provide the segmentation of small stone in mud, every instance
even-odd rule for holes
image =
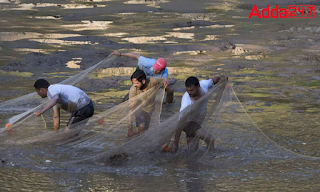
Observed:
[[[108,161],[109,164],[121,163],[129,158],[126,158],[129,156],[125,153],[120,153],[122,154],[117,154],[110,157]]]
[[[247,179],[241,179],[241,181],[247,181]]]
[[[271,102],[267,102],[262,106],[272,106],[273,103]]]
[[[312,76],[312,78],[311,76],[312,80],[320,80],[320,76]]]
[[[49,160],[44,161],[47,163],[51,163],[51,161]]]
[[[304,110],[292,110],[292,113],[304,113],[306,111]]]

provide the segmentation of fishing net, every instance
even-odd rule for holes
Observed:
[[[45,146],[50,149],[43,158],[49,158],[58,163],[66,165],[78,163],[91,163],[96,162],[101,164],[112,163],[118,159],[126,158],[138,159],[138,163],[142,164],[151,162],[156,163],[166,162],[175,158],[196,159],[204,163],[219,166],[239,166],[239,163],[247,163],[253,161],[261,161],[271,158],[296,158],[309,157],[297,154],[278,145],[267,137],[253,122],[244,109],[226,78],[222,78],[220,82],[209,90],[207,94],[179,113],[180,94],[176,94],[176,104],[163,104],[165,93],[163,85],[156,86],[127,101],[118,104],[110,108],[106,103],[101,102],[99,111],[87,121],[80,122],[72,125],[71,130],[66,132],[62,128],[57,134],[53,133],[52,124],[52,111],[48,111],[42,117],[36,117],[32,113],[44,105],[39,96],[33,93],[21,98],[1,103],[1,110],[14,110],[7,106],[15,106],[15,109],[24,110],[18,117],[10,121],[15,123],[9,128],[3,128],[0,136],[1,146],[29,146],[26,144],[41,145],[41,151]],[[175,133],[185,128],[190,120],[197,121],[209,134],[213,135],[215,142],[215,151],[207,150],[207,145],[201,139],[199,148],[195,151],[188,150],[185,138],[181,136],[178,153],[174,154],[161,152],[161,146],[172,143]],[[106,71],[101,68],[111,67],[111,62],[114,58],[110,57],[62,83],[76,85],[84,90],[99,91],[99,84],[103,84],[103,73]],[[137,132],[138,118],[146,108],[151,122],[145,131]],[[130,118],[133,118],[133,128],[136,134],[128,139],[128,123]],[[61,124],[66,123],[68,119],[67,117]],[[203,118],[199,118],[199,114],[204,114]],[[196,134],[195,139],[199,139]]]
[[[114,158],[131,155],[137,157],[140,161],[145,162],[151,161],[158,162],[165,161],[176,156],[169,157],[161,155],[156,158],[149,154],[154,152],[163,153],[160,149],[163,144],[172,143],[172,139],[176,132],[186,127],[191,120],[201,124],[202,128],[206,129],[208,133],[214,135],[216,148],[214,152],[207,149],[207,145],[202,141],[200,147],[195,151],[190,151],[184,138],[180,139],[180,149],[177,155],[186,159],[196,159],[204,163],[223,166],[238,165],[243,162],[259,161],[268,159],[303,158],[303,155],[297,154],[278,145],[268,138],[254,123],[250,118],[242,106],[226,79],[224,79],[204,96],[186,108],[181,112],[172,113],[169,118],[160,118],[157,113],[156,123],[143,133],[134,137],[129,140],[126,139],[126,129],[128,125],[128,119],[131,114],[128,109],[130,101],[120,104],[113,109],[99,114],[99,117],[92,118],[86,130],[90,129],[95,133],[89,133],[92,137],[85,136],[76,142],[71,142],[67,144],[75,154],[69,163],[86,162],[111,162]],[[103,117],[107,123],[98,126],[96,122]],[[199,116],[205,109],[205,117],[203,121]],[[163,90],[159,89],[156,94],[162,95]],[[134,99],[139,100],[145,96],[140,95]],[[139,111],[139,107],[144,108],[144,104],[135,109]],[[157,89],[148,91],[154,93]],[[161,113],[167,113],[163,109]],[[199,139],[197,135],[194,139]],[[158,101],[160,105],[162,100]]]
[[[0,114],[6,118],[5,124],[1,125],[0,133],[10,133],[14,130],[19,130],[15,128],[20,128],[26,125],[30,125],[26,127],[49,127],[52,123],[52,112],[49,111],[42,116],[42,118],[35,118],[33,114],[36,111],[44,107],[48,99],[43,99],[35,92],[33,92],[21,97],[0,103]],[[82,84],[89,81],[89,79],[93,78],[103,69],[111,66],[113,60],[117,57],[113,56],[110,56],[105,59],[83,71],[59,83],[61,84],[72,85],[78,86]]]

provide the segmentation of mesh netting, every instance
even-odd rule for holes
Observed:
[[[159,85],[131,99],[109,109],[105,108],[101,112],[96,114],[87,121],[77,123],[71,126],[71,131],[65,132],[62,128],[56,135],[52,129],[52,111],[46,112],[41,119],[32,114],[37,109],[43,107],[43,101],[34,93],[20,98],[1,103],[1,110],[13,111],[16,109],[25,110],[13,120],[9,121],[14,123],[11,128],[1,128],[0,141],[3,146],[15,146],[31,144],[38,144],[42,146],[50,146],[51,150],[46,152],[56,163],[83,163],[90,162],[109,163],[118,158],[138,155],[145,158],[138,163],[142,163],[147,159],[154,162],[168,161],[172,157],[195,158],[204,163],[219,165],[238,165],[243,162],[257,161],[270,158],[298,158],[305,157],[279,146],[262,133],[250,118],[237,98],[226,78],[224,78],[203,97],[184,109],[182,112],[166,110],[163,106],[165,92],[163,86]],[[162,153],[160,149],[165,144],[171,143],[176,132],[185,128],[190,120],[196,121],[215,138],[215,151],[208,151],[205,143],[200,140],[200,146],[197,151],[190,152],[187,148],[185,138],[180,139],[180,148],[176,155],[169,156]],[[148,129],[129,138],[127,134],[128,123],[130,116],[134,118],[142,111],[150,106],[152,105],[150,125]],[[114,57],[110,57],[73,77],[62,82],[62,83],[84,87],[90,85],[90,79],[98,69],[109,66]],[[206,114],[204,120],[199,120],[198,114]],[[158,154],[162,154],[156,158],[149,154]],[[14,109],[7,107],[15,105]]]
[[[32,118],[34,111],[41,109],[48,100],[49,99],[41,99],[36,92],[34,92],[24,96],[14,99],[0,103],[0,113],[5,114],[9,117],[6,123],[13,126],[9,128],[0,128],[0,133],[13,129],[19,125],[15,124],[26,118],[28,119]],[[88,80],[88,78],[104,68],[110,67],[112,62],[117,56],[110,56],[105,59],[85,70],[59,83],[62,84],[71,85],[75,85],[80,84]],[[43,121],[42,124],[43,126]]]

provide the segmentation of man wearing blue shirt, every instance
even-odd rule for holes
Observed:
[[[138,60],[138,65],[137,69],[143,70],[147,76],[151,77],[155,77],[168,78],[168,70],[166,67],[166,60],[162,58],[157,59],[149,58],[144,57],[139,54],[135,53],[121,53],[117,51],[111,53],[118,56],[124,56],[128,57],[135,58]],[[172,86],[167,86],[166,89],[167,94],[166,98],[166,102],[168,103],[172,103],[173,101],[173,96],[174,90]]]

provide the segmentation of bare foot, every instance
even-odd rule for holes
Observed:
[[[214,150],[214,142],[209,143],[211,144],[207,144],[207,150],[212,151]]]
[[[134,134],[134,133],[131,129],[131,131],[128,130],[127,138],[131,138]]]
[[[65,130],[65,132],[69,132],[71,129],[68,127],[66,127]]]

